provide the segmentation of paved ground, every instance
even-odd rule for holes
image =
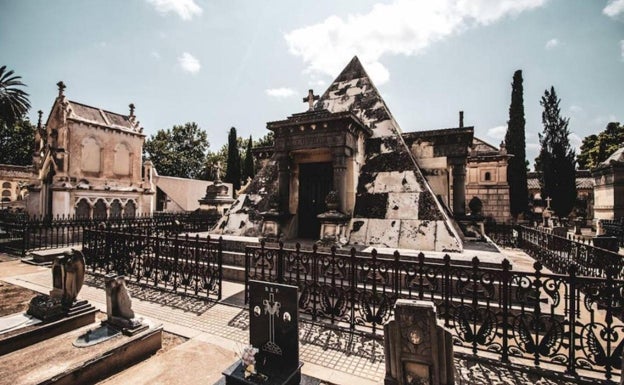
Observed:
[[[210,384],[220,377],[227,364],[236,361],[236,354],[248,340],[246,313],[239,305],[243,285],[224,281],[224,300],[218,303],[173,294],[134,285],[129,285],[136,314],[162,323],[166,331],[191,339],[160,356],[154,357],[107,380],[105,384],[123,384],[127,383],[154,384],[197,383]],[[327,330],[303,323],[300,356],[304,364],[302,373],[317,378],[324,383],[370,385],[383,383],[385,368],[380,343],[375,347],[373,354],[346,354],[322,344],[313,342]],[[463,358],[458,355],[455,360],[458,384],[522,384],[533,383],[539,385],[562,384],[574,384],[560,380],[551,380],[490,363],[485,363]],[[50,269],[25,264],[5,256],[0,258],[7,262],[0,262],[0,280],[24,287],[35,291],[47,293],[52,288]],[[102,279],[89,275],[79,297],[89,300],[93,305],[105,311],[106,307]],[[526,255],[515,250],[509,257],[527,264]],[[318,380],[308,384],[319,384]],[[305,339],[306,334],[313,337]],[[171,373],[180,373],[176,377]]]

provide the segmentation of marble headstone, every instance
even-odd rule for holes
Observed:
[[[77,301],[77,296],[83,286],[85,271],[85,261],[84,256],[81,251],[73,249],[54,259],[52,270],[52,278],[53,288],[50,292],[50,295],[38,295],[31,300],[27,313],[45,321],[60,317],[69,313],[74,313],[87,306],[86,301]]]
[[[107,323],[122,330],[124,334],[131,335],[135,334],[149,327],[143,323],[135,317],[134,311],[132,309],[132,302],[126,286],[124,276],[108,275],[105,280],[107,307]]]

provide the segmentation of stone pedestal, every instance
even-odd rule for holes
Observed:
[[[200,210],[210,212],[218,213],[219,215],[223,215],[225,211],[229,208],[234,201],[229,191],[229,187],[223,184],[220,180],[216,180],[214,183],[206,188],[206,194],[203,198],[198,200],[200,204]]]
[[[321,224],[320,231],[320,241],[324,244],[329,244],[342,243],[342,240],[347,238],[347,232],[350,216],[347,215],[336,210],[331,210],[326,212],[322,213],[317,216]]]
[[[418,384],[447,385],[454,384],[454,367],[452,338],[451,333],[438,323],[434,303],[426,301],[398,299],[395,306],[395,319],[384,326],[384,345],[386,369],[385,385],[403,385]]]

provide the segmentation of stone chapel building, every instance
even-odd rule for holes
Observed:
[[[152,214],[155,192],[152,180],[152,162],[142,162],[142,148],[145,138],[134,112],[134,105],[130,104],[129,115],[110,112],[99,108],[68,100],[64,94],[65,84],[58,82],[59,93],[53,105],[44,128],[40,123],[36,135],[36,150],[33,160],[36,178],[30,185],[26,211],[31,215],[58,216],[73,216],[85,218],[132,217],[141,214]]]
[[[465,211],[465,158],[472,139],[472,128],[461,128],[455,140],[461,141],[460,145],[440,139],[436,150],[434,132],[428,140],[421,135],[406,138],[358,59],[354,57],[321,97],[308,94],[309,111],[292,115],[286,119],[267,123],[267,128],[276,135],[272,156],[214,230],[224,234],[262,236],[263,224],[269,217],[278,222],[280,236],[286,239],[320,239],[319,213],[324,218],[345,218],[346,226],[339,236],[341,243],[382,247],[446,251],[461,251],[463,246],[459,231],[446,205],[451,204],[459,214]],[[440,175],[440,188],[434,191],[419,166],[418,159],[431,159],[425,170],[451,170],[457,188],[451,192],[442,182],[447,175]],[[336,192],[332,197],[337,210],[332,211],[325,203],[330,191]],[[463,147],[464,155],[456,154],[452,150]]]

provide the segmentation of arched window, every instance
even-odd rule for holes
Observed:
[[[82,144],[81,159],[81,170],[88,172],[100,172],[101,166],[101,149],[99,145],[94,137],[88,137],[83,140]]]
[[[130,151],[128,147],[125,143],[120,143],[115,147],[114,154],[114,168],[113,170],[116,175],[129,175],[131,167],[130,163]]]
[[[110,208],[110,218],[117,218],[121,217],[122,213],[122,208],[121,204],[119,200],[116,199],[111,203]]]
[[[6,189],[10,189],[11,187],[11,183],[9,182],[3,182],[2,187],[2,188]]]
[[[484,177],[485,181],[491,181],[491,173],[489,172],[485,172],[485,173]]]
[[[129,218],[135,217],[136,215],[136,206],[134,202],[132,201],[128,201],[125,206],[124,211],[124,217]]]
[[[11,195],[11,192],[8,190],[3,190],[2,193],[2,197],[9,197],[10,199]]]
[[[90,206],[86,199],[82,199],[76,204],[75,213],[76,218],[81,219],[86,219],[90,218]]]
[[[106,219],[107,215],[106,204],[103,199],[99,199],[94,206],[93,211],[93,218],[96,219]]]

